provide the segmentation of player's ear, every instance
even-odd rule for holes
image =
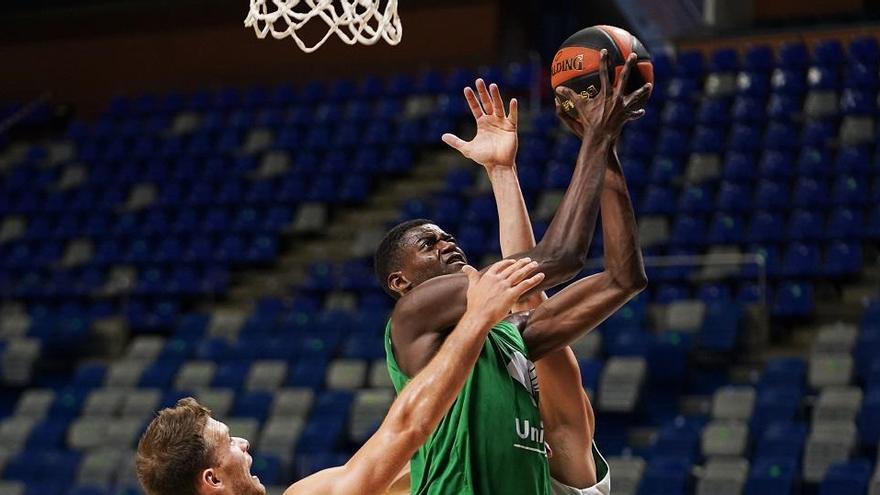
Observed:
[[[213,468],[209,468],[202,471],[198,481],[199,486],[197,492],[198,493],[217,493],[223,489],[223,483],[219,476],[219,473]]]
[[[401,271],[396,271],[388,274],[387,283],[388,287],[402,296],[408,292],[412,287],[412,282],[407,279]]]

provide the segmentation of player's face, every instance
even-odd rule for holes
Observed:
[[[227,426],[223,423],[210,418],[206,427],[205,437],[214,447],[217,453],[219,465],[215,469],[225,489],[224,493],[239,495],[266,495],[266,489],[257,477],[252,475],[250,471],[253,460],[249,452],[249,442],[245,439],[237,437],[231,437]]]
[[[438,276],[460,272],[462,268],[467,262],[467,258],[453,237],[434,224],[426,224],[409,230],[404,237],[404,265],[401,271],[414,287],[425,281]]]

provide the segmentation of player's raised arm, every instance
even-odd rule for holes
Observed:
[[[430,436],[458,395],[478,358],[487,334],[493,325],[507,315],[513,303],[527,291],[534,289],[544,278],[542,273],[532,274],[537,264],[526,258],[518,260],[503,260],[493,265],[482,274],[467,265],[463,270],[468,281],[466,311],[429,364],[403,390],[394,402],[380,428],[350,460],[346,465],[317,473],[291,486],[284,495],[347,495],[356,493],[361,495],[382,494],[388,489],[415,452]]]
[[[601,205],[604,246],[605,271],[576,282],[540,305],[531,315],[523,335],[531,356],[535,361],[548,352],[566,346],[585,332],[595,327],[643,289],[647,283],[643,262],[637,235],[637,226],[623,172],[615,150],[610,154],[601,196]],[[627,106],[640,106],[650,91],[650,86],[646,86],[627,97],[620,96]],[[574,120],[568,118],[558,108],[558,114],[574,132],[581,132],[580,119]],[[628,71],[624,70],[614,93],[620,93],[625,85]],[[565,97],[572,98],[577,108],[582,103],[576,95],[568,93]],[[645,110],[634,110],[630,118],[638,118]],[[635,59],[630,57],[626,65],[631,66]]]

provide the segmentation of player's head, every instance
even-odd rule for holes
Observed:
[[[139,442],[136,459],[137,476],[147,495],[266,495],[266,488],[250,473],[251,459],[248,440],[230,436],[228,426],[210,417],[211,412],[191,397],[179,400],[175,407],[163,409],[149,425]]]
[[[464,252],[459,248],[454,238],[428,219],[418,219],[404,222],[391,229],[386,235],[377,249],[374,260],[375,270],[380,286],[392,297],[398,298],[423,282],[437,276],[459,272],[467,262]]]

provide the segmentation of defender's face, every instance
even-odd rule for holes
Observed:
[[[463,266],[467,264],[467,258],[453,237],[434,224],[426,224],[414,228],[407,232],[403,239],[403,257],[404,263],[401,271],[406,279],[410,281],[413,288],[425,281],[438,276],[460,272]]]
[[[249,443],[245,438],[231,437],[228,426],[210,417],[205,430],[205,436],[207,440],[214,448],[218,456],[219,465],[215,468],[225,488],[224,492],[237,495],[266,495],[266,489],[257,477],[251,474],[250,469],[254,459],[249,453]]]

